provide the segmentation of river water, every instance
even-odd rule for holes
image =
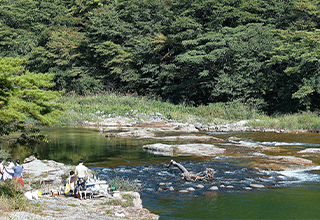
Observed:
[[[297,151],[312,147],[320,147],[320,134],[294,134],[248,133],[209,133],[203,134],[220,138],[220,141],[205,141],[227,149],[227,154],[213,158],[195,157],[170,157],[152,153],[142,149],[142,145],[157,143],[166,143],[177,144],[177,142],[165,142],[157,140],[141,140],[129,138],[117,139],[108,139],[98,132],[87,129],[68,128],[48,129],[43,130],[50,140],[49,144],[42,144],[32,148],[12,148],[13,155],[22,159],[32,153],[41,159],[50,159],[69,164],[77,164],[78,158],[83,158],[87,166],[97,171],[102,179],[112,178],[116,176],[141,183],[142,187],[140,192],[144,207],[159,215],[161,219],[320,219],[319,209],[320,195],[320,167],[315,165],[312,169],[293,171],[264,171],[248,164],[257,160],[240,147],[234,147],[234,144],[259,145],[278,147],[280,151],[269,154],[284,155],[294,155]],[[203,182],[187,182],[181,180],[180,171],[176,168],[165,168],[171,159],[181,163],[191,172],[203,175],[205,168],[212,168],[216,170],[215,178],[211,181]],[[244,189],[253,183],[266,185],[265,189]],[[303,155],[319,165],[319,157],[314,155]],[[193,186],[195,191],[187,193],[178,192]],[[219,190],[213,191],[209,189],[213,186],[217,186]],[[159,134],[159,136],[166,136],[174,134]],[[229,141],[230,137],[234,137],[233,142]],[[204,188],[197,188],[200,183]],[[167,190],[172,186],[174,191]]]

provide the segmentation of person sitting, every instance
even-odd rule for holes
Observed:
[[[7,179],[13,179],[14,173],[14,169],[13,171],[14,164],[12,162],[11,158],[7,158],[6,161],[6,163],[9,165],[5,166],[3,176],[3,180],[5,181]]]
[[[75,173],[74,171],[70,171],[70,174],[68,178],[67,179],[67,183],[69,184],[70,190],[70,192],[71,190],[74,195],[75,191],[75,184],[78,178],[75,174]]]
[[[83,165],[83,159],[81,159],[79,160],[79,164],[75,169],[75,173],[78,177],[77,182],[77,190],[79,195],[79,199],[82,199],[82,193],[84,193],[84,199],[86,199],[86,178],[88,174],[88,169],[87,167]]]
[[[16,184],[19,183],[22,185],[20,186],[24,186],[22,175],[23,167],[24,166],[20,165],[20,161],[18,158],[16,161],[16,166],[12,168],[14,172],[14,176],[13,177],[14,181]]]

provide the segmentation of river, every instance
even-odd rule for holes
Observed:
[[[78,128],[48,128],[41,131],[48,136],[50,143],[39,145],[33,148],[12,148],[12,154],[16,157],[24,158],[34,152],[39,159],[50,159],[69,164],[77,164],[78,158],[83,158],[86,165],[99,173],[100,178],[106,179],[117,176],[136,181],[142,184],[140,195],[143,201],[143,206],[152,212],[159,215],[161,219],[320,219],[318,204],[320,197],[320,166],[315,166],[311,169],[295,171],[264,171],[251,165],[257,159],[245,150],[240,150],[234,147],[233,143],[222,141],[234,137],[238,144],[245,142],[254,145],[275,146],[279,148],[278,152],[270,152],[270,154],[285,155],[292,155],[296,152],[303,149],[320,146],[320,134],[298,134],[250,133],[208,133],[204,134],[220,138],[220,141],[208,141],[217,146],[227,148],[227,154],[211,158],[190,156],[186,157],[171,157],[155,154],[142,149],[143,145],[162,142],[158,140],[145,140],[128,138],[114,139],[107,139],[100,133],[93,130]],[[165,168],[171,159],[181,163],[192,173],[203,173],[206,167],[214,168],[217,172],[213,181],[203,182],[186,182],[181,179],[179,170],[175,168],[171,169]],[[253,183],[262,184],[267,188],[259,189],[244,189]],[[304,155],[310,160],[319,165],[319,157],[314,155]],[[193,187],[195,191],[187,193],[178,192],[189,187]],[[209,189],[213,186],[217,186],[219,190],[213,191]],[[173,135],[163,133],[158,136]],[[173,191],[168,190],[168,187],[173,187]],[[200,183],[204,188],[198,188]],[[167,142],[173,144],[178,142]]]

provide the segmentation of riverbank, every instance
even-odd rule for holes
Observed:
[[[82,126],[91,123],[99,125],[108,124],[117,123],[124,118],[129,118],[131,123],[173,123],[192,124],[198,129],[204,131],[232,131],[279,132],[320,132],[320,118],[317,112],[307,112],[269,116],[262,112],[243,103],[237,101],[226,103],[212,103],[206,106],[200,106],[196,107],[181,105],[175,105],[153,98],[111,93],[92,94],[83,96],[72,94],[63,95],[58,102],[66,106],[67,109],[59,119],[58,126]]]
[[[74,169],[74,166],[67,165],[50,160],[34,160],[30,162],[23,164],[24,168],[24,176],[25,190],[31,192],[42,191],[42,197],[31,200],[29,206],[25,211],[3,212],[0,214],[7,219],[36,219],[40,220],[45,219],[92,219],[157,219],[160,217],[151,213],[147,210],[143,208],[139,193],[135,192],[119,192],[119,194],[113,195],[109,195],[91,199],[84,200],[80,200],[72,196],[63,194],[63,180],[69,172],[70,170]],[[52,196],[52,191],[60,191],[61,194],[57,196]],[[41,182],[45,184],[40,185]]]

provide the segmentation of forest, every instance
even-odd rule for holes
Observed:
[[[74,92],[81,95],[102,91],[114,91],[126,93],[133,93],[144,96],[155,96],[172,103],[194,106],[208,105],[209,103],[240,101],[269,114],[308,111],[319,111],[320,104],[320,1],[316,0],[0,0],[0,65],[2,81],[0,85],[0,106],[4,103],[7,85],[3,79],[8,62],[21,63],[23,68],[11,73],[19,77],[22,71],[32,75],[33,79],[25,77],[36,86],[43,87],[46,78],[52,83],[45,92]],[[40,113],[53,111],[57,106],[47,105]],[[25,97],[38,95],[25,93]],[[37,76],[43,84],[37,84]]]

